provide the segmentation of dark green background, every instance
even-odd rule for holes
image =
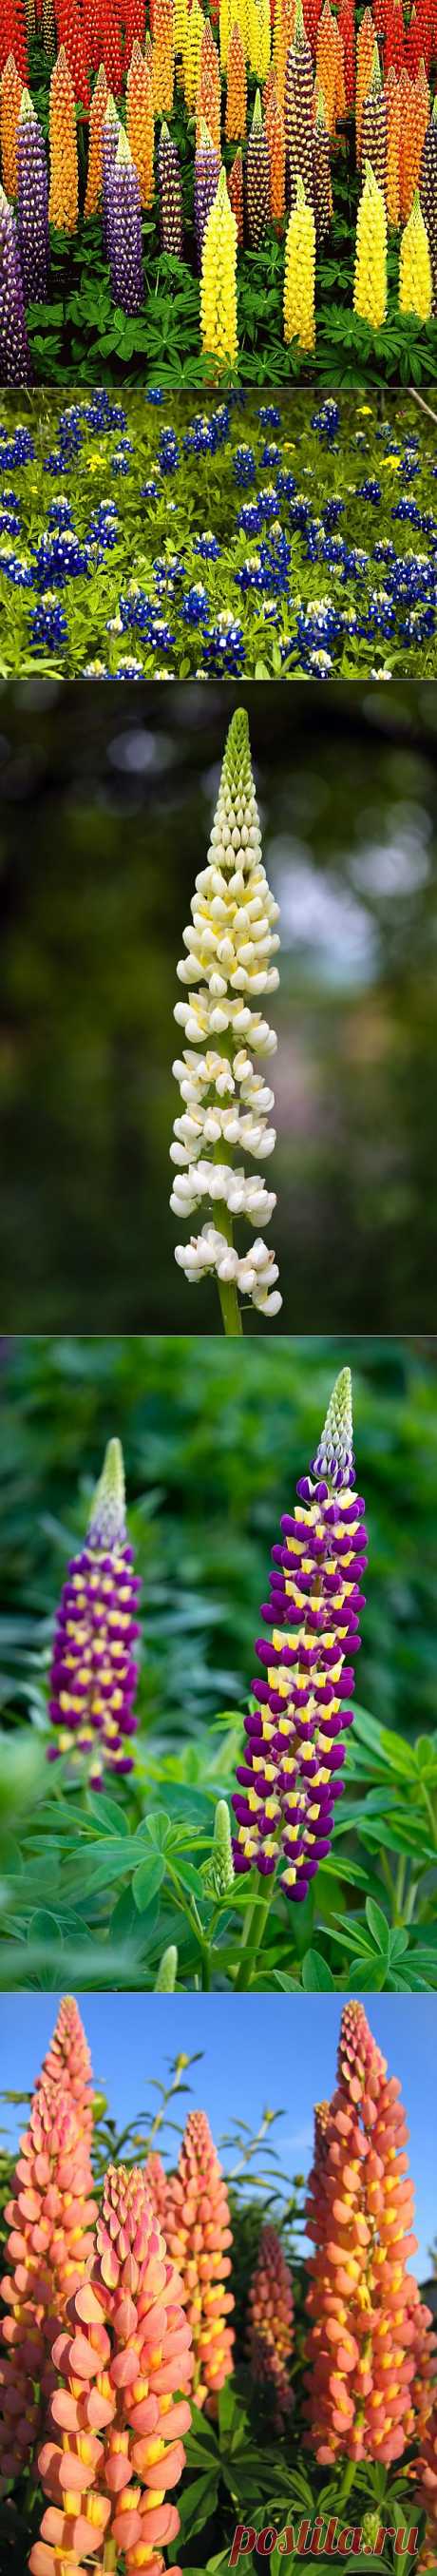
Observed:
[[[248,704],[268,873],[282,904],[281,986],[269,1012],[280,1038],[274,1079],[278,1141],[271,1174],[279,1198],[270,1233],[280,1261],[283,1312],[270,1330],[424,1330],[434,1328],[437,1219],[434,1179],[437,969],[435,823],[437,700],[433,686],[204,685],[81,686],[34,682],[5,688],[0,696],[0,858],[3,928],[0,1082],[3,1178],[1,1220],[3,1328],[216,1331],[219,1309],[214,1286],[189,1287],[173,1259],[181,1228],[169,1211],[171,1127],[179,1102],[170,1066],[182,1040],[171,1015],[178,992],[176,969],[196,872],[204,863],[227,722],[236,703]],[[357,982],[352,953],[356,939],[365,964]],[[311,932],[303,937],[307,887],[311,898]],[[318,934],[329,903],[327,939]]]

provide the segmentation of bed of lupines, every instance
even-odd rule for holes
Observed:
[[[185,395],[173,397],[170,418],[164,395],[129,395],[124,405],[104,392],[66,406],[61,397],[4,398],[0,423],[0,541],[1,667],[4,675],[44,671],[99,678],[271,676],[329,679],[338,675],[436,673],[437,470],[434,423],[409,397],[386,397],[381,418],[375,400],[327,397],[316,409],[310,394],[262,400],[251,394],[208,403],[204,412]]]
[[[145,359],[154,370],[160,335],[174,380],[191,368],[195,349],[209,381],[231,376],[273,341],[281,351],[283,373],[312,368],[321,320],[321,358],[338,332],[337,283],[347,336],[372,372],[398,370],[414,348],[427,373],[435,363],[437,268],[437,132],[432,96],[437,27],[432,0],[418,0],[404,13],[401,0],[359,13],[351,0],[341,0],[338,17],[324,0],[221,0],[203,8],[200,0],[149,0],[82,0],[47,0],[23,13],[18,0],[5,0],[1,44],[1,155],[0,228],[4,285],[0,319],[2,377],[16,385],[64,371],[74,353],[93,373],[99,349],[127,369]],[[176,348],[172,317],[182,325]]]
[[[62,2001],[52,2045],[36,2083],[6,2205],[0,2336],[0,2488],[11,2575],[50,2576],[122,2576],[167,2576],[179,2532],[182,2561],[195,2533],[208,2532],[217,2565],[226,2564],[235,2521],[251,2522],[251,2473],[257,2477],[256,2518],[270,2524],[271,2437],[275,2441],[275,2479],[285,2499],[281,2522],[299,2512],[333,2512],[353,2526],[375,2507],[378,2523],[414,2532],[407,2564],[423,2568],[433,2563],[433,2450],[437,2356],[431,2316],[409,2264],[416,2250],[413,2185],[405,2151],[408,2134],[399,2083],[376,2045],[361,2002],[346,2003],[340,2023],[337,2078],[331,2099],[316,2106],[314,2160],[302,2209],[302,2176],[291,2185],[266,2137],[274,2113],[263,2114],[256,2140],[234,2127],[238,2158],[227,2181],[204,2111],[189,2111],[175,2170],[167,2170],[155,2141],[164,2142],[190,2060],[180,2052],[166,2084],[157,2083],[158,2107],[125,2128],[121,2161],[116,2126],[92,2088],[88,2050],[78,2007],[69,1996]],[[65,2140],[74,2104],[84,2177],[94,2171],[94,2202],[67,2192]],[[243,2480],[241,2517],[238,2481],[225,2473],[229,2439]],[[301,2220],[314,2251],[302,2262],[295,2243]],[[251,2182],[251,2159],[257,2150],[256,2189]],[[231,2327],[235,2287],[238,2331]]]

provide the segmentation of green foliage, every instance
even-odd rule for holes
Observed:
[[[433,1735],[436,1577],[437,1388],[434,1347],[372,1340],[247,1341],[241,1350],[215,1340],[28,1336],[5,1348],[3,1420],[5,1610],[0,1637],[4,1737],[0,1763],[0,1874],[3,1917],[0,1974],[4,1986],[74,1984],[85,1987],[155,1986],[165,1949],[177,1946],[179,1987],[270,1987],[274,1990],[427,1990],[437,1983],[435,1907],[437,1740]],[[346,1794],[337,1813],[333,1847],[303,1905],[295,1907],[253,1875],[211,1892],[207,1870],[218,1803],[232,1794],[270,1549],[320,1428],[334,1375],[347,1360],[353,1368],[356,1453],[369,1530],[369,1567],[360,1674],[360,1700],[347,1744]],[[43,1754],[52,1620],[69,1556],[86,1526],[87,1506],[105,1442],[116,1427],[125,1451],[130,1528],[144,1585],[137,1763],[132,1782],[111,1782],[101,1797],[72,1784],[64,1761],[47,1773]]]

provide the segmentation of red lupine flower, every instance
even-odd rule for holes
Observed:
[[[266,2223],[261,2232],[257,2261],[249,2292],[248,2353],[252,2376],[263,2388],[273,2402],[275,2427],[279,2432],[292,2408],[293,2398],[285,2364],[292,2348],[293,2332],[293,2297],[290,2273],[278,2234],[272,2225]]]
[[[397,2080],[388,2077],[386,2063],[372,2038],[362,2004],[352,2001],[343,2011],[338,2058],[338,2082],[330,2105],[322,2105],[316,2118],[316,2148],[306,2207],[307,2232],[316,2245],[310,2264],[309,2312],[311,2323],[307,2339],[307,2441],[319,2461],[328,2464],[341,2455],[356,2461],[376,2458],[387,2464],[401,2457],[412,2436],[414,2425],[413,2387],[421,2306],[417,2284],[406,2268],[418,2240],[410,2233],[414,2193],[404,2150],[408,2133]]]
[[[181,2282],[166,2249],[142,2172],[110,2167],[105,2181],[102,2210],[96,2224],[93,2258],[85,2281],[69,2302],[67,2324],[54,2343],[54,2357],[61,2381],[52,2398],[50,2436],[39,2455],[40,2474],[49,2502],[28,2566],[33,2576],[82,2576],[82,2561],[91,2558],[95,2576],[102,2576],[107,2542],[122,2554],[126,2576],[146,2568],[149,2576],[164,2576],[163,2548],[173,2541],[180,2526],[176,2507],[166,2498],[181,2477],[185,2459],[182,2437],[190,2428],[191,2332],[181,2304]]]
[[[6,2248],[11,2269],[0,2284],[6,2312],[0,2328],[4,2350],[0,2350],[0,2475],[3,2486],[29,2461],[44,2422],[45,2408],[57,2376],[53,2364],[53,2343],[69,2297],[82,2278],[92,2249],[92,2228],[96,2214],[90,2160],[90,2123],[83,2074],[86,2045],[76,2010],[70,2023],[70,2070],[63,2082],[62,2055],[67,2053],[67,2032],[62,2007],[56,2033],[33,2098],[27,2130],[22,2138],[9,2201],[4,2212],[10,2232]]]
[[[220,2390],[232,2370],[233,2330],[226,2321],[234,2305],[232,2294],[223,2287],[231,2269],[228,2247],[232,2244],[227,2190],[205,2113],[193,2112],[188,2118],[176,2173],[169,2177],[166,2216],[166,2239],[169,2251],[178,2265],[182,2276],[184,2301],[193,2339],[194,2357],[193,2397],[199,2409]]]
[[[133,1571],[133,1551],[126,1537],[123,1459],[118,1439],[108,1443],[103,1470],[95,1494],[86,1543],[70,1563],[56,1624],[51,1680],[50,1716],[57,1733],[47,1755],[52,1761],[65,1751],[88,1772],[91,1787],[102,1789],[105,1768],[117,1774],[129,1773],[134,1765],[125,1744],[135,1731],[134,1700],[138,1672],[133,1651],[138,1632],[135,1613],[141,1584]]]

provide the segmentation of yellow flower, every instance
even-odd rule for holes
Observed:
[[[296,182],[296,203],[289,217],[285,249],[284,295],[284,338],[287,343],[296,338],[301,349],[311,351],[315,345],[315,257],[316,239],[314,218],[311,207],[306,204],[302,179],[299,175]]]
[[[427,322],[432,316],[432,275],[428,237],[420,205],[419,194],[417,190],[414,195],[412,210],[404,229],[401,242],[399,284],[399,306],[401,311],[414,315],[422,322]]]
[[[354,293],[354,310],[375,332],[381,327],[386,317],[387,301],[387,222],[384,198],[375,178],[371,165],[367,161],[366,172],[357,217]]]
[[[236,287],[237,227],[228,196],[226,174],[222,168],[215,198],[206,224],[202,254],[201,285],[201,331],[203,352],[217,357],[222,367],[229,366],[237,357],[237,291]]]
[[[389,470],[396,473],[401,471],[401,459],[397,456],[388,454],[383,461]]]

